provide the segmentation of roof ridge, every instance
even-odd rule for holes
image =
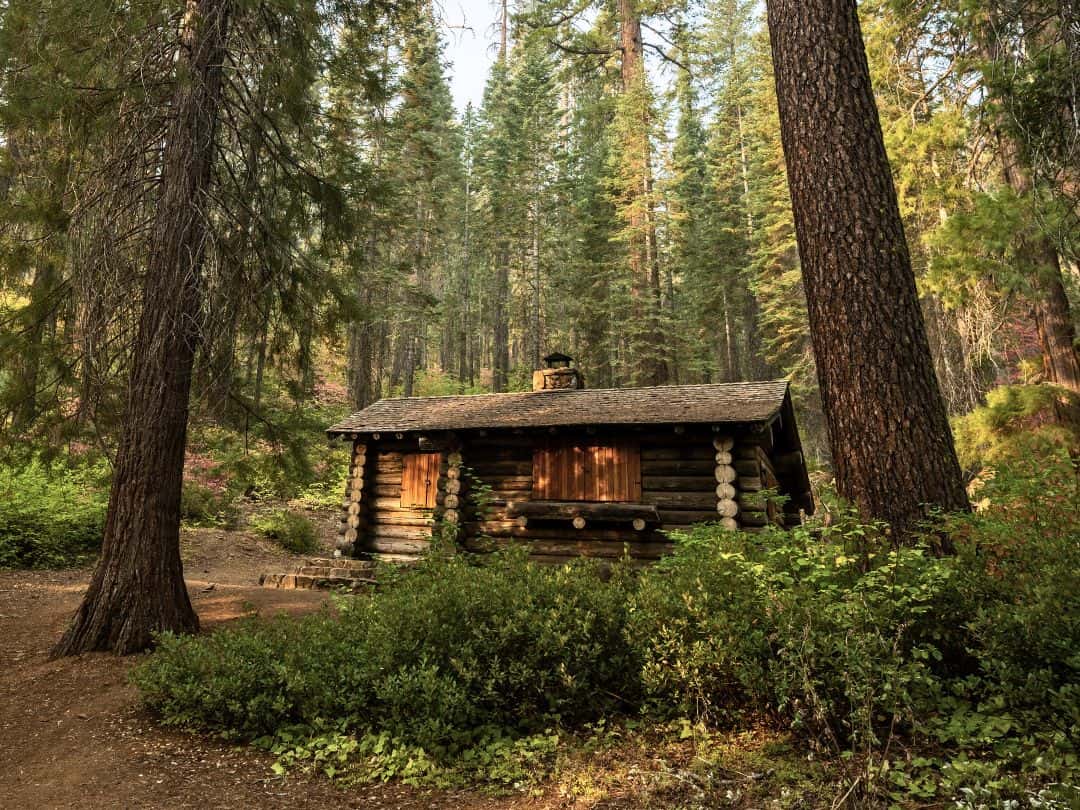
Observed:
[[[633,388],[602,388],[445,395],[430,397],[402,397],[382,399],[352,414],[328,429],[330,433],[431,430],[601,424],[713,423],[756,422],[770,420],[782,407],[790,385],[786,379],[668,385]]]
[[[494,397],[534,394],[566,394],[608,392],[644,391],[663,389],[673,389],[727,387],[768,384],[791,384],[788,378],[775,378],[767,380],[745,380],[715,383],[688,383],[642,386],[566,389],[547,389],[540,391],[520,391],[449,394],[424,396],[396,397],[384,397],[370,404],[356,413],[381,402],[393,402],[426,401],[463,398]]]

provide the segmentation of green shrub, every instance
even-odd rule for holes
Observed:
[[[806,730],[837,753],[850,748],[867,751],[884,744],[891,734],[913,729],[919,709],[931,703],[941,689],[936,667],[950,651],[942,649],[947,638],[937,631],[950,599],[951,565],[918,548],[883,551],[872,559],[868,571],[863,560],[832,544],[807,542],[798,531],[788,545],[779,545],[768,553],[766,570],[772,596],[774,658],[770,663],[769,679],[774,704],[795,730]]]
[[[987,465],[1014,464],[1032,457],[1055,456],[1063,450],[1080,453],[1080,395],[1061,387],[1049,384],[1003,386],[988,392],[985,405],[953,420],[952,426],[959,458],[964,469],[976,471]]]
[[[820,750],[857,757],[867,795],[932,796],[991,789],[1003,797],[1022,796],[1029,785],[1076,778],[1080,714],[1080,601],[1075,576],[1080,567],[1080,493],[1071,460],[1062,452],[985,478],[974,514],[937,517],[931,529],[951,535],[958,555],[940,559],[921,547],[897,549],[883,527],[834,513],[829,524],[748,534],[702,526],[677,539],[675,555],[641,572],[618,565],[609,578],[585,562],[559,568],[532,565],[516,552],[483,558],[432,558],[391,578],[372,595],[343,600],[338,615],[252,622],[202,638],[162,637],[159,650],[134,673],[146,703],[170,722],[251,739],[264,737],[298,756],[357,757],[401,775],[416,761],[432,779],[465,751],[483,752],[494,729],[511,739],[620,714],[716,724],[758,714],[814,740]],[[921,746],[932,755],[894,758]],[[374,745],[393,747],[392,755],[368,750]]]
[[[381,727],[424,743],[444,743],[459,731],[488,725],[537,730],[554,718],[570,724],[589,721],[611,710],[636,705],[636,661],[624,638],[627,578],[622,571],[605,583],[594,566],[585,563],[554,569],[529,564],[521,554],[498,555],[485,565],[473,566],[460,559],[427,564],[369,602],[359,602],[352,615],[364,614],[364,659],[375,674],[372,693],[358,695],[357,714],[376,704],[382,717]]]
[[[318,537],[314,526],[310,520],[301,515],[282,509],[273,511],[251,520],[250,524],[256,532],[274,541],[284,549],[295,554],[309,554],[318,550]]]
[[[915,549],[893,551],[880,528],[842,517],[822,533],[805,529],[747,534],[700,528],[688,536],[674,556],[645,573],[637,590],[631,636],[642,641],[643,682],[654,703],[697,719],[715,720],[733,712],[771,712],[838,751],[855,744],[875,745],[884,730],[911,726],[914,710],[939,688],[933,668],[950,639],[937,632],[936,611],[950,599],[950,564]]]
[[[965,607],[965,639],[976,666],[969,677],[955,683],[953,712],[966,718],[967,726],[939,724],[938,732],[950,741],[980,741],[1000,748],[1005,738],[1028,734],[1044,751],[1076,751],[1080,744],[1080,590],[1077,586],[1077,573],[1080,569],[1080,482],[1071,459],[1061,451],[996,471],[978,491],[981,508],[972,515],[952,519],[950,527],[953,534],[969,538],[959,549],[956,565],[959,600]]]
[[[107,488],[104,483],[105,473],[101,467],[74,469],[57,465],[49,466],[34,458],[19,466],[0,466],[0,568],[15,567],[41,568],[79,565],[100,550],[107,503]]]
[[[643,575],[633,599],[627,637],[640,649],[642,686],[654,711],[715,721],[745,710],[759,710],[768,704],[767,666],[771,653],[767,582],[762,578],[763,566],[747,558],[740,547],[742,536],[706,528],[697,529],[682,541],[677,553]]]
[[[459,560],[425,563],[382,592],[344,603],[338,619],[324,617],[252,623],[204,638],[162,637],[157,651],[134,675],[146,702],[170,722],[255,738],[298,723],[313,728],[326,719],[346,719],[350,729],[384,731],[407,742],[435,750],[466,745],[478,729],[498,727],[537,732],[551,722],[580,723],[637,703],[637,667],[624,635],[627,602],[622,576],[604,584],[595,568],[583,564],[552,570],[527,563],[520,555],[496,556],[487,565],[473,566]]]
[[[229,492],[208,487],[193,481],[184,481],[181,495],[181,520],[186,524],[192,526],[231,528],[236,524],[237,510]]]

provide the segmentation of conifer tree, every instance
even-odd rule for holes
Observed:
[[[968,508],[968,502],[929,348],[875,102],[854,0],[769,0],[768,13],[781,126],[819,380],[838,489],[869,516],[887,520],[901,537],[913,531],[927,504],[949,510]]]
[[[200,284],[207,231],[203,201],[210,189],[216,126],[223,88],[223,68],[232,11],[230,0],[189,0],[179,44],[178,77],[173,103],[174,113],[162,152],[161,202],[153,222],[154,238],[133,363],[125,428],[119,449],[100,562],[71,626],[53,651],[57,656],[108,649],[121,655],[147,648],[157,631],[190,632],[199,626],[184,583],[179,547],[180,495],[192,371],[198,339],[198,314],[202,304]]]

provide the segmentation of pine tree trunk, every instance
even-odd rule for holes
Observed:
[[[969,506],[931,356],[871,85],[855,0],[768,0],[767,7],[782,135],[820,388],[839,493],[856,504],[866,517],[888,520],[900,538],[912,530],[928,505],[963,511]]]
[[[745,324],[744,329],[746,368],[744,379],[754,380],[764,378],[770,374],[770,368],[765,358],[759,329],[760,309],[757,299],[750,286],[746,285],[743,293],[745,304]],[[749,163],[742,105],[738,103],[735,107],[738,138],[740,171],[746,220],[746,235],[748,250],[755,242],[755,224],[753,210],[750,204],[750,194]],[[736,59],[733,44],[731,51],[732,63]]]
[[[643,109],[634,112],[640,129],[634,144],[625,144],[622,148],[639,149],[640,176],[635,177],[632,194],[645,197],[645,206],[633,198],[623,201],[630,209],[628,254],[637,341],[634,347],[635,382],[640,385],[658,385],[666,383],[669,375],[664,355],[661,315],[660,271],[655,226],[650,210],[652,189],[650,125],[649,112],[642,97]],[[646,80],[640,16],[633,0],[618,0],[620,65],[623,93],[641,93]]]
[[[416,356],[417,339],[414,334],[414,328],[410,323],[406,328],[406,334],[403,341],[402,372],[402,396],[411,398],[414,394],[415,371],[417,363]]]
[[[1075,344],[1076,332],[1063,282],[1059,257],[1053,246],[1044,236],[1038,240],[1042,245],[1030,245],[1033,260],[1040,260],[1040,275],[1035,281],[1036,291],[1034,309],[1046,379],[1080,393],[1080,361]]]
[[[372,306],[372,296],[369,288],[366,287],[358,292],[365,318],[350,323],[348,334],[348,353],[347,376],[350,405],[358,411],[373,402],[372,389],[373,356],[375,349],[373,335],[373,326],[367,318]]]
[[[494,393],[507,392],[509,381],[509,315],[508,311],[509,295],[509,261],[508,248],[503,242],[496,252],[496,260],[493,314],[493,330],[492,389]]]
[[[261,403],[267,354],[269,330],[269,301],[267,305],[268,310],[263,319],[256,358],[255,375],[252,401],[254,410],[258,411]]]
[[[178,57],[178,81],[172,103],[173,114],[163,152],[160,201],[155,212],[140,323],[133,354],[127,409],[107,515],[102,556],[73,622],[52,653],[57,656],[103,649],[126,655],[147,648],[159,631],[194,632],[199,626],[185,587],[179,545],[180,502],[192,368],[199,336],[198,321],[201,305],[201,266],[209,234],[203,206],[210,186],[215,131],[222,90],[222,71],[232,0],[188,0]]]
[[[314,342],[314,319],[309,317],[303,321],[297,335],[298,345],[298,365],[300,373],[301,396],[308,397],[313,394],[315,385]]]
[[[47,334],[55,331],[55,302],[51,300],[55,293],[56,275],[53,262],[44,261],[36,267],[30,293],[30,301],[23,313],[26,317],[25,328],[25,348],[18,360],[17,376],[19,380],[18,387],[20,398],[13,415],[12,428],[17,432],[30,427],[38,415],[38,394],[44,350],[43,344]]]
[[[1029,278],[1034,292],[1032,311],[1038,333],[1046,381],[1080,392],[1080,359],[1075,346],[1076,334],[1069,303],[1064,286],[1060,260],[1054,244],[1042,233],[1024,239],[1019,246],[1019,253],[1031,267]],[[1020,151],[1016,143],[1005,132],[998,132],[998,141],[1006,181],[1019,198],[1031,197],[1034,192],[1030,173],[1020,160]]]

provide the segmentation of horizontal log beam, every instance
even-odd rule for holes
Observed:
[[[712,474],[714,465],[711,459],[689,460],[643,460],[641,465],[643,476],[707,476]]]
[[[595,539],[565,540],[527,539],[523,541],[516,541],[510,538],[467,539],[464,544],[467,550],[481,552],[513,546],[523,542],[531,554],[554,555],[618,559],[627,554],[640,559],[658,559],[674,550],[674,544],[670,542],[632,542],[608,541]]]
[[[433,526],[435,522],[433,516],[418,515],[411,514],[404,512],[400,513],[386,512],[371,513],[370,520],[370,524],[374,525],[428,527]]]
[[[375,497],[370,502],[371,508],[376,511],[406,511],[408,512],[417,511],[410,507],[402,507],[400,500],[400,496],[395,497],[391,496]]]
[[[644,476],[642,480],[643,489],[649,491],[707,492],[713,490],[716,485],[713,475],[707,475],[700,476]]]
[[[372,535],[360,541],[359,545],[362,552],[372,552],[409,555],[416,555],[424,553],[431,546],[428,541],[416,539],[405,539],[380,535]]]
[[[662,526],[670,525],[683,526],[692,524],[718,521],[721,516],[714,510],[684,510],[684,511],[660,509],[659,512]]]
[[[741,525],[759,527],[768,525],[769,521],[767,513],[758,511],[746,511],[739,514],[738,519]]]
[[[484,459],[482,460],[474,460],[471,464],[466,460],[466,464],[471,470],[473,477],[480,478],[523,475],[532,476],[532,460],[512,461],[491,461]]]
[[[508,514],[515,517],[520,516],[542,519],[569,519],[580,518],[601,521],[631,521],[637,517],[652,523],[659,523],[658,511],[654,507],[641,504],[617,503],[592,503],[549,501],[515,501],[506,505]]]
[[[665,446],[653,448],[642,447],[640,452],[643,464],[648,461],[658,460],[673,461],[683,461],[712,460],[716,451],[704,442],[698,447],[684,448]]]
[[[709,509],[714,509],[716,504],[716,495],[710,488],[710,491],[702,493],[658,492],[647,491],[642,493],[642,501],[647,504],[653,505],[659,508],[668,509],[675,507],[704,510]]]
[[[390,539],[419,540],[428,540],[431,536],[431,527],[404,526],[383,524],[375,524],[369,530],[369,534],[374,537],[380,537]]]

